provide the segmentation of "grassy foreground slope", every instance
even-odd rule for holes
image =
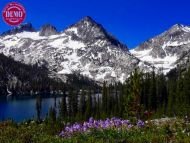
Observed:
[[[0,124],[0,143],[126,143],[166,143],[190,143],[190,124],[180,119],[173,119],[171,120],[164,120],[160,122],[158,121],[146,123],[143,128],[138,128],[135,126],[129,129],[125,130],[110,129],[100,130],[91,130],[90,132],[80,133],[75,134],[70,137],[60,137],[59,134],[61,130],[65,127],[59,122],[51,123],[53,122],[46,121],[39,123],[33,121],[26,123],[16,124],[10,121],[2,122]]]

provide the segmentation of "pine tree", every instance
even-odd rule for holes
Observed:
[[[161,75],[157,75],[157,90],[158,106],[159,114],[161,114],[161,115],[166,113],[167,103],[168,102],[167,99],[168,101],[167,96],[167,85],[165,77],[163,73],[159,74]]]
[[[150,100],[151,108],[152,110],[156,111],[157,109],[157,95],[156,82],[156,78],[154,68],[153,69],[151,78],[150,93],[150,98],[151,102]]]
[[[82,90],[79,103],[79,114],[80,118],[79,116],[80,120],[85,120],[85,117],[84,117],[86,110],[87,106],[86,108],[86,95],[84,90]]]
[[[182,91],[183,96],[182,96],[184,100],[184,103],[183,101],[184,105],[183,104],[184,108],[184,114],[188,116],[190,116],[190,112],[189,114],[190,110],[190,67],[184,75],[183,84],[183,91],[182,89],[183,93]]]
[[[124,93],[123,98],[125,100],[121,100],[125,102],[123,102],[124,108],[124,116],[125,118],[129,118],[130,116],[134,116],[134,115],[131,110],[133,110],[131,108],[132,106],[131,105],[133,101],[133,98],[131,92],[131,86],[130,88],[131,84],[131,79],[132,73],[130,77],[130,78],[126,80],[124,87],[124,91],[123,95]],[[120,99],[122,97],[121,95]]]
[[[103,113],[102,112],[102,117],[105,118],[106,118],[106,116],[108,112],[108,91],[107,86],[105,80],[103,84],[102,95],[102,104],[101,109]]]
[[[37,121],[40,121],[41,120],[41,116],[42,104],[42,100],[40,95],[39,94],[36,98],[36,105],[37,117]]]
[[[136,69],[131,75],[129,79],[127,81],[125,87],[125,99],[124,97],[125,101],[124,103],[125,107],[125,111],[124,113],[125,117],[133,117],[140,118],[141,110],[140,102],[141,92],[142,88],[141,90],[141,76],[142,76],[140,72]]]
[[[52,107],[49,109],[49,115],[48,113],[49,117],[49,121],[52,123],[55,123],[56,121],[56,109]]]
[[[66,120],[68,115],[67,108],[66,100],[66,96],[64,95],[61,100],[61,101],[59,105],[59,116],[61,120]]]
[[[107,112],[106,115],[107,117],[111,117],[112,107],[112,95],[111,88],[112,90],[112,85],[109,85],[107,89],[107,103],[106,108]]]
[[[98,119],[100,119],[101,115],[100,111],[101,113],[101,104],[100,93],[98,89],[97,99],[97,102],[95,103],[96,105],[96,116],[94,116]]]
[[[172,70],[168,75],[169,80],[168,81],[168,101],[167,114],[171,116],[176,116],[176,101],[177,101],[176,99],[177,95],[176,91],[177,87],[176,83],[177,81],[177,74],[176,70]]]
[[[125,106],[126,98],[127,94],[125,94],[125,85],[127,84],[123,84],[119,83],[118,84],[117,88],[118,87],[119,96],[117,97],[119,97],[118,101],[119,99],[118,105],[119,103],[119,108],[118,112],[119,116],[120,117],[124,118],[125,117],[124,113],[125,115],[125,108],[126,104]]]
[[[116,82],[114,86],[115,92],[114,91],[115,96],[114,94],[114,99],[112,99],[116,102],[113,102],[113,106],[112,104],[113,108],[113,116],[119,117],[120,116],[119,111],[119,105],[120,107],[119,100],[118,89],[118,85]]]
[[[92,112],[92,100],[91,91],[89,88],[87,100],[87,104],[86,107],[87,105],[85,115],[86,121],[90,116],[91,118]]]
[[[72,104],[73,106],[72,101],[72,97],[73,95],[72,90],[71,88],[68,94],[68,121],[72,121],[73,119],[73,107]]]
[[[78,92],[77,91],[73,94],[72,98],[72,102],[73,114],[73,118],[77,119],[78,117],[77,118],[78,108]]]

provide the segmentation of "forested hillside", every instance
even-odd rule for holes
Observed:
[[[64,90],[68,90],[69,87],[72,87],[74,89],[82,88],[83,86],[86,87],[93,85],[97,86],[95,83],[80,75],[75,74],[69,75],[67,75],[67,82],[65,83],[63,82],[58,78],[51,79],[49,76],[49,72],[47,68],[44,66],[38,67],[38,65],[37,64],[33,65],[26,65],[19,62],[13,60],[12,58],[4,56],[3,54],[0,54],[0,95],[4,95],[9,93],[16,94],[26,94],[43,93],[47,93],[54,92],[58,93],[63,91]]]
[[[108,85],[105,81],[100,94],[95,94],[93,90],[89,89],[85,89],[80,92],[80,98],[79,102],[77,102],[77,98],[79,94],[77,91],[70,90],[67,97],[68,99],[68,108],[66,108],[66,100],[65,96],[64,96],[60,105],[60,115],[64,120],[69,121],[87,120],[90,117],[94,117],[98,119],[106,118],[116,116],[116,117],[127,118],[146,119],[153,117],[163,117],[168,116],[172,117],[177,116],[183,117],[185,116],[189,116],[190,106],[190,70],[184,71],[183,72],[179,69],[174,69],[166,76],[160,72],[160,74],[155,74],[154,70],[150,73],[143,73],[136,70],[131,75],[124,84],[118,83]]]

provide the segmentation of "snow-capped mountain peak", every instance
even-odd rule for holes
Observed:
[[[159,35],[139,45],[139,46],[132,50],[130,52],[143,61],[145,61],[151,63],[158,68],[163,68],[163,69],[165,73],[169,72],[172,68],[176,67],[177,65],[176,61],[184,55],[184,53],[185,53],[189,52],[190,48],[190,27],[180,24],[176,24],[170,28],[166,31]]]
[[[172,26],[169,30],[169,32],[172,32],[170,33],[178,31],[190,32],[190,27],[182,24],[176,24]]]
[[[80,21],[75,24],[72,25],[64,31],[67,35],[71,35],[72,36],[74,40],[81,40],[87,44],[95,43],[94,42],[94,40],[98,40],[98,39],[102,41],[103,44],[104,39],[112,43],[109,44],[114,44],[116,46],[124,47],[124,50],[127,50],[127,46],[123,44],[120,42],[105,30],[105,28],[100,24],[99,24],[94,20],[90,17],[89,16],[82,18]]]
[[[99,24],[89,17],[85,17],[75,24],[72,25],[59,34],[56,29],[56,28],[50,25],[42,27],[40,31],[32,32],[24,31],[17,33],[9,35],[4,36],[0,38],[0,53],[13,57],[15,60],[20,61],[27,64],[36,64],[43,65],[47,66],[51,74],[61,77],[67,74],[76,73],[76,72],[86,76],[96,81],[119,81],[123,82],[133,70],[141,65],[141,67],[148,66],[135,57],[128,51],[127,46],[120,42],[106,31],[103,26]]]

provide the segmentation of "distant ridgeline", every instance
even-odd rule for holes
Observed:
[[[73,75],[67,75],[69,79],[65,82],[64,82],[58,78],[50,78],[48,69],[44,66],[39,67],[37,64],[33,65],[27,65],[20,62],[14,61],[12,58],[4,56],[3,54],[0,54],[0,95],[15,94],[26,94],[47,93],[57,93],[65,91],[71,88],[75,89],[79,89],[84,87],[87,88],[88,86],[92,86],[97,87],[95,83],[80,75],[71,74]]]

